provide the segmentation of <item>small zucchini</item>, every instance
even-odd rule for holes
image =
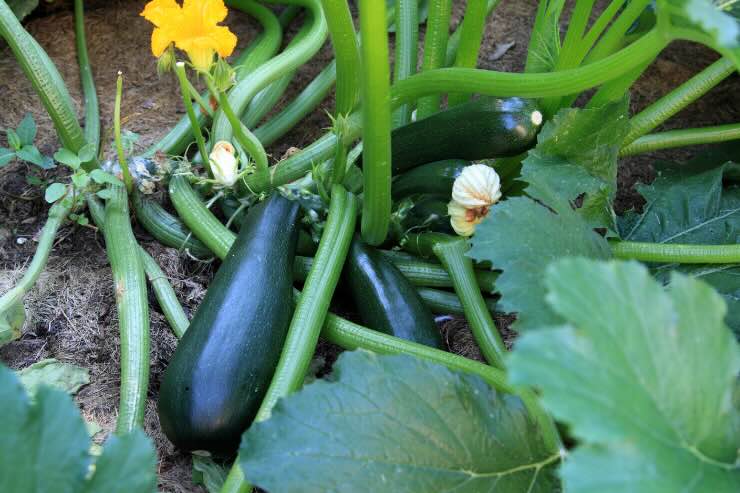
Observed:
[[[395,266],[376,249],[363,243],[357,236],[352,242],[345,267],[345,274],[351,293],[364,325],[372,329],[401,338],[441,349],[445,346],[431,311],[420,297],[414,287]]]
[[[465,167],[471,165],[469,161],[458,159],[450,159],[423,164],[408,171],[394,179],[392,186],[392,195],[395,200],[417,194],[424,194],[441,196],[449,199],[454,181],[460,174]]]
[[[253,419],[272,378],[294,310],[292,299],[292,269],[298,232],[298,204],[275,193],[266,201],[250,209],[236,239],[215,276],[187,331],[178,346],[162,380],[158,408],[161,425],[168,438],[179,448],[185,450],[205,450],[218,454],[230,454],[236,450],[242,433]]]

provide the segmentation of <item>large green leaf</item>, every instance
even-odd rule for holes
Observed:
[[[563,259],[549,268],[545,278],[548,305],[566,321],[567,325],[530,331],[519,339],[508,363],[512,382],[541,388],[543,405],[558,419],[569,425],[579,443],[561,470],[566,492],[697,492],[727,493],[740,491],[740,471],[737,460],[740,441],[740,412],[732,400],[740,365],[740,349],[724,323],[725,307],[721,298],[705,283],[675,273],[669,289],[652,279],[645,267],[633,262],[597,262],[585,259]]]
[[[278,403],[269,420],[254,425],[245,433],[239,454],[243,470],[252,483],[269,491],[306,493],[334,491],[371,492],[511,492],[522,491],[550,493],[560,490],[553,472],[559,454],[546,451],[534,421],[530,420],[519,398],[497,393],[477,377],[453,372],[441,366],[407,356],[381,356],[362,351],[343,354],[336,364],[332,381],[317,381]]]
[[[661,243],[708,244],[735,244],[740,242],[740,188],[736,182],[740,176],[740,166],[733,163],[721,164],[737,149],[727,146],[696,158],[685,165],[678,165],[671,163],[656,163],[658,176],[652,184],[637,188],[647,201],[641,214],[630,212],[618,221],[623,240]],[[718,290],[728,305],[727,322],[736,333],[740,334],[740,267],[733,265],[717,266],[664,264],[651,266],[655,274],[663,282],[669,282],[671,271],[677,270],[693,277],[700,277]]]
[[[52,358],[48,358],[37,362],[19,371],[18,375],[22,383],[29,395],[33,398],[43,385],[56,388],[62,390],[71,395],[76,394],[79,389],[90,382],[89,370],[70,363],[64,363]]]
[[[717,50],[735,62],[740,70],[740,3],[736,0],[658,0],[658,25],[666,30],[666,34],[701,42]]]
[[[34,9],[38,7],[39,0],[6,0],[9,6],[19,20],[23,20],[26,16],[30,14]]]
[[[522,178],[531,185],[526,191],[528,195],[548,203],[551,197],[542,194],[541,188],[546,185],[549,190],[572,202],[583,196],[579,212],[595,227],[602,227],[611,230],[615,229],[614,214],[611,206],[617,186],[617,161],[619,149],[628,130],[628,98],[624,97],[619,101],[594,109],[566,108],[560,110],[551,121],[547,122],[538,136],[538,144],[528,155],[523,164]]]
[[[0,400],[3,410],[0,426],[0,492],[51,493],[152,493],[156,489],[155,454],[150,440],[140,431],[122,437],[109,439],[100,458],[95,463],[94,474],[88,476],[92,459],[89,453],[90,441],[84,422],[70,397],[64,392],[43,386],[38,390],[34,403],[30,402],[19,380],[12,371],[0,364]]]

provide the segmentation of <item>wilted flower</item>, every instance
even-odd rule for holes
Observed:
[[[151,0],[145,7],[141,15],[156,26],[152,34],[151,47],[153,55],[159,58],[173,43],[178,48],[186,52],[195,68],[202,71],[209,70],[213,62],[214,53],[224,58],[232,54],[238,39],[227,27],[217,25],[226,18],[228,11],[222,0],[185,0],[181,7],[176,0]]]
[[[211,171],[215,180],[226,187],[231,187],[236,183],[238,176],[238,164],[233,145],[227,141],[218,141],[209,156],[211,167]]]
[[[448,213],[451,219],[451,224],[456,233],[462,236],[471,236],[475,230],[475,226],[481,222],[487,215],[491,206],[501,198],[500,176],[490,167],[482,164],[477,164],[466,167],[454,182],[452,192],[452,200],[448,205]]]

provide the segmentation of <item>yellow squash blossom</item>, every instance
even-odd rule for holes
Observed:
[[[227,27],[217,25],[226,18],[228,11],[222,0],[185,0],[181,7],[176,0],[152,0],[145,7],[140,15],[155,25],[151,41],[152,53],[157,57],[161,56],[171,44],[186,52],[195,68],[205,72],[211,67],[215,53],[222,57],[227,57],[233,52],[238,39]]]

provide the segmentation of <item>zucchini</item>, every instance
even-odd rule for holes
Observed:
[[[404,339],[442,349],[446,348],[430,310],[422,300],[414,287],[398,269],[376,249],[363,243],[357,236],[352,242],[345,267],[345,275],[354,301],[364,324],[372,329]]]
[[[141,193],[134,190],[132,197],[132,202],[136,217],[138,221],[146,231],[162,244],[180,250],[188,250],[191,255],[202,259],[212,257],[211,251],[199,240],[195,237],[179,218],[169,213],[158,203],[153,200],[143,197]]]
[[[398,231],[399,238],[403,238],[407,232],[413,232],[430,231],[454,234],[450,221],[450,218],[447,210],[449,199],[442,199],[437,196],[425,196],[417,197],[412,207],[399,218]]]
[[[470,161],[498,157],[515,156],[533,147],[542,122],[542,114],[538,111],[534,101],[514,97],[503,99],[491,97],[480,98],[436,113],[428,117],[397,128],[392,133],[392,163],[393,175],[398,175],[422,164],[449,159],[462,159]]]
[[[395,200],[417,194],[425,194],[442,196],[449,201],[454,181],[461,173],[464,168],[472,163],[468,161],[459,159],[451,159],[427,163],[414,168],[397,177],[392,184],[392,195]]]
[[[178,346],[162,380],[158,408],[161,425],[168,438],[181,450],[206,450],[216,454],[230,454],[236,450],[242,433],[254,418],[277,365],[294,308],[292,301],[292,268],[298,233],[298,204],[274,193],[268,200],[250,209],[236,239],[215,276],[187,331]]]

